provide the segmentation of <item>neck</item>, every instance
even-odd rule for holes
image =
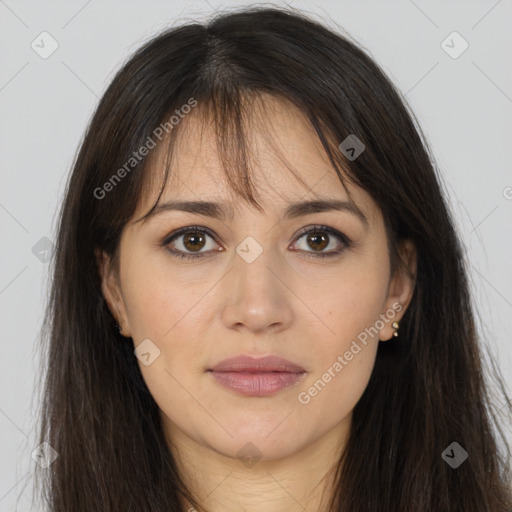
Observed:
[[[348,421],[342,422],[313,442],[287,457],[273,460],[267,457],[256,460],[242,460],[224,455],[192,439],[173,425],[165,425],[170,448],[184,482],[190,492],[208,512],[260,512],[264,510],[268,512],[302,512],[306,510],[311,512],[327,510],[334,490],[337,465],[348,436],[350,417]],[[184,511],[191,512],[196,511],[188,501],[184,501]]]

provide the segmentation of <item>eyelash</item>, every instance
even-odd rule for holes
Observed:
[[[345,235],[334,229],[324,225],[314,225],[314,226],[303,228],[296,237],[296,241],[308,234],[327,233],[337,238],[342,242],[343,246],[339,249],[325,253],[314,252],[310,251],[305,251],[306,257],[317,258],[335,257],[348,248],[352,246],[351,240]],[[188,226],[179,229],[169,234],[161,241],[161,245],[174,256],[184,259],[197,259],[206,257],[208,253],[187,253],[170,249],[168,245],[183,234],[191,232],[197,232],[209,235],[212,239],[216,238],[210,230],[201,226]]]

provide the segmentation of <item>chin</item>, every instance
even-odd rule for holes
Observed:
[[[209,436],[204,440],[210,447],[217,452],[227,457],[240,459],[248,468],[252,463],[246,463],[246,459],[250,461],[265,460],[269,461],[281,459],[291,455],[299,450],[306,439],[298,439],[299,433],[301,438],[304,436],[304,427],[295,426],[291,423],[284,429],[284,424],[289,420],[283,420],[286,416],[281,415],[280,420],[272,422],[248,418],[238,424],[236,420],[232,421],[228,429],[231,436],[223,431],[213,439]]]

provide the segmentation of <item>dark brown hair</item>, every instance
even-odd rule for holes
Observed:
[[[190,23],[166,30],[149,41],[124,64],[102,97],[83,140],[69,180],[60,219],[49,305],[44,330],[40,438],[55,449],[59,457],[36,477],[46,506],[53,512],[179,511],[186,496],[197,510],[204,510],[182,483],[162,431],[158,409],[140,373],[132,345],[120,338],[101,292],[94,251],[98,248],[116,257],[123,228],[133,214],[148,183],[148,158],[126,164],[182,106],[194,102],[215,120],[220,153],[229,182],[241,199],[258,207],[251,180],[243,123],[244,101],[265,93],[292,103],[307,116],[341,181],[347,177],[370,194],[384,215],[392,260],[400,240],[411,239],[418,251],[415,293],[400,325],[400,342],[380,345],[370,382],[355,408],[349,441],[336,469],[337,485],[330,510],[358,512],[511,512],[512,504],[510,486],[510,452],[489,390],[500,390],[505,406],[511,407],[499,375],[491,382],[478,342],[463,253],[427,142],[405,101],[375,62],[356,43],[293,9],[256,7],[220,14],[206,24]],[[469,453],[469,458],[455,470],[440,455],[455,440]],[[365,151],[351,162],[337,146],[352,133],[365,144]],[[182,123],[176,123],[167,142],[170,154]]]

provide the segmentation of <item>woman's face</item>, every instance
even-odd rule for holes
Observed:
[[[192,114],[186,120],[161,203],[202,201],[218,203],[226,213],[224,217],[163,208],[144,222],[136,222],[156,200],[159,181],[155,180],[154,195],[140,207],[122,233],[118,273],[108,271],[108,257],[101,262],[104,294],[125,335],[132,337],[142,375],[161,412],[162,421],[169,439],[187,438],[228,457],[239,457],[252,449],[258,457],[270,460],[294,454],[334,431],[347,435],[353,409],[367,385],[374,365],[378,341],[393,338],[392,322],[400,320],[412,294],[412,284],[404,274],[390,275],[387,240],[382,214],[366,191],[350,185],[352,204],[306,120],[298,110],[267,97],[267,116],[254,112],[250,127],[251,147],[259,201],[265,206],[263,214],[235,197],[227,184],[217,155],[214,133]],[[231,372],[208,371],[223,361],[241,354],[258,358],[269,355],[284,358],[305,371],[298,373],[260,368],[258,375],[240,367]],[[289,205],[321,200],[342,202],[341,208],[318,211],[296,208],[287,216]],[[164,164],[163,152],[152,164],[155,177],[162,176]],[[174,230],[197,225],[171,240]],[[268,145],[269,132],[283,158]],[[320,225],[317,234],[302,233]],[[413,259],[410,245],[404,251]]]

